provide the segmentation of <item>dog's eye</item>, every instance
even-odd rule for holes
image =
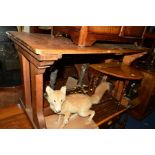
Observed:
[[[56,102],[56,100],[53,101]]]
[[[63,102],[62,98],[61,101],[62,102]]]

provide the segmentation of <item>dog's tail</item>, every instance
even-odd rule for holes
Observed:
[[[91,99],[92,104],[98,104],[104,94],[107,90],[110,90],[110,83],[106,81],[102,81],[97,87],[94,94],[90,97]]]

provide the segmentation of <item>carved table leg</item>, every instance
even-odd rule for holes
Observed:
[[[33,116],[33,120],[35,124],[37,127],[38,128],[46,128],[43,112],[43,73],[45,72],[45,68],[40,68],[42,69],[36,68],[33,64],[29,65],[31,66],[31,83],[32,99],[32,104]]]
[[[21,99],[21,102],[26,113],[34,127],[35,128],[46,128],[46,125],[43,112],[44,111],[43,106],[43,75],[47,67],[48,67],[54,63],[54,61],[40,61],[36,60],[33,56],[26,53],[23,49],[16,46],[16,48],[18,51],[20,57],[22,73],[23,75],[24,93],[24,99],[25,100]]]
[[[23,78],[24,90],[23,94],[24,92],[24,107],[27,111],[31,111],[31,94],[30,79],[30,64],[29,62],[22,54],[18,53],[19,55],[22,67],[20,68],[22,68],[22,72],[23,76],[22,76]]]

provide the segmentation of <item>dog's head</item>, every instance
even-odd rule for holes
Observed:
[[[61,89],[59,90],[54,90],[50,87],[48,86],[46,87],[46,91],[47,95],[46,98],[48,101],[50,105],[50,107],[55,113],[59,113],[61,110],[62,105],[65,100],[66,96],[66,86],[61,87]]]

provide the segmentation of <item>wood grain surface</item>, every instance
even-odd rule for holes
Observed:
[[[38,34],[34,33],[18,32],[11,31],[6,33],[8,34],[8,35],[13,41],[17,43],[17,42],[28,48],[30,50],[36,54],[42,54],[40,55],[49,54],[123,54],[134,53],[145,52],[149,49],[147,48],[137,46],[139,47],[137,47],[133,45],[124,45],[122,46],[121,44],[117,45],[111,44],[113,45],[108,44],[98,43],[99,44],[94,44],[94,46],[88,47],[79,47],[73,43],[70,39],[62,37],[57,37],[55,38],[53,37],[49,34]]]

